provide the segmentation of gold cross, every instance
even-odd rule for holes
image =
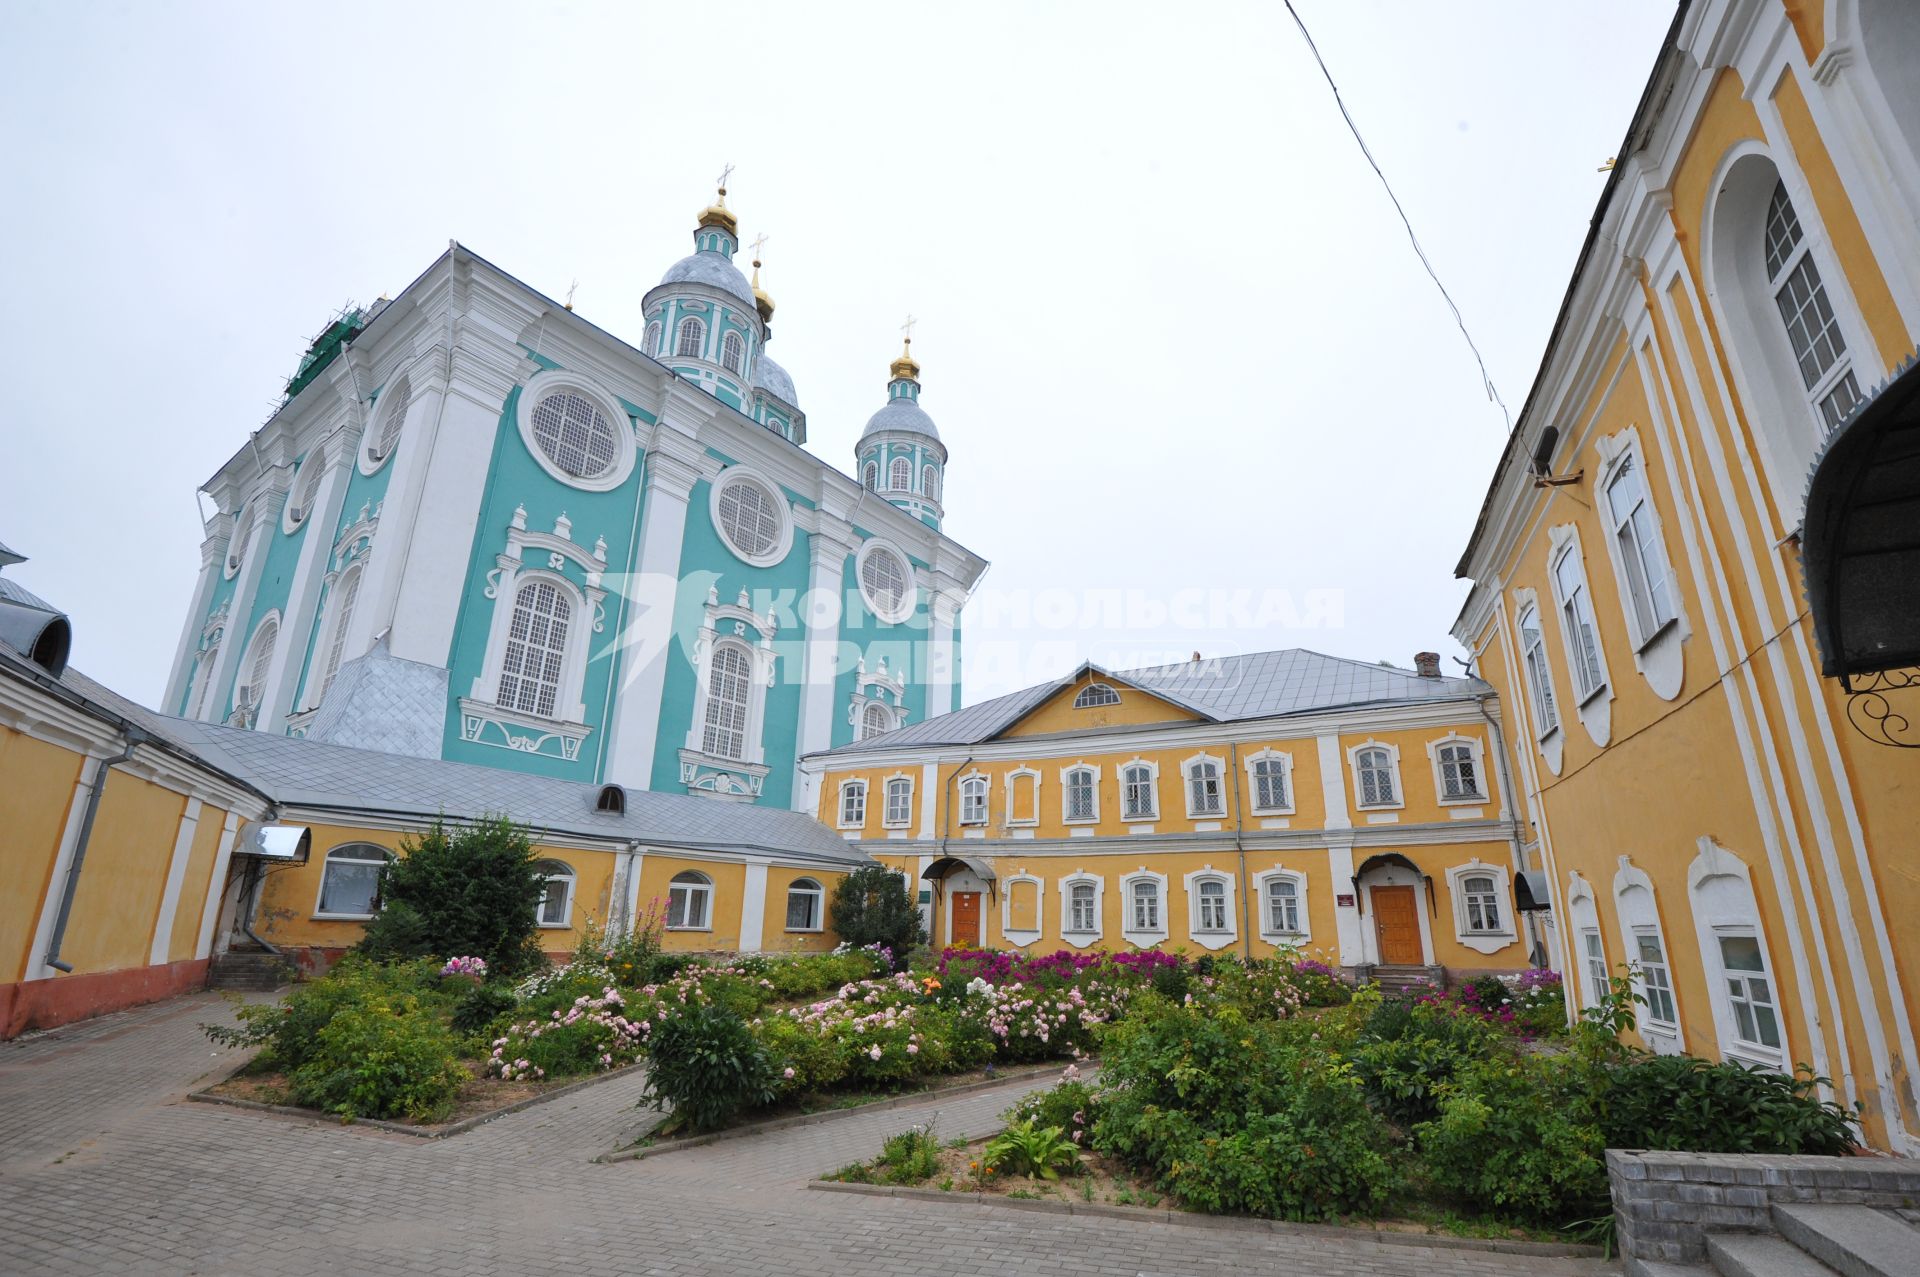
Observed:
[[[724,166],[722,174],[719,177],[716,184],[719,190],[724,193],[728,179],[735,168],[730,162]]]
[[[910,343],[911,339],[911,330],[918,321],[915,317],[909,314],[901,327],[903,333],[906,341]]]
[[[753,257],[757,262],[761,255],[761,248],[769,237],[761,232],[752,243]]]

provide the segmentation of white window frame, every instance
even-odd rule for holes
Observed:
[[[663,326],[661,320],[656,317],[649,320],[644,331],[643,342],[643,351],[651,357],[657,358],[661,356],[660,344],[663,333]]]
[[[1017,948],[1023,948],[1040,939],[1044,932],[1045,898],[1045,882],[1038,876],[1022,870],[1003,878],[998,892],[1001,908],[1001,931],[1003,939]],[[1013,925],[1012,910],[1016,888],[1030,884],[1034,891],[1034,925],[1029,928],[1017,928]]]
[[[1828,284],[1828,275],[1814,250],[1814,240],[1782,175],[1768,196],[1766,211],[1761,214],[1762,240],[1758,246],[1764,278],[1775,317],[1794,357],[1793,373],[1798,380],[1824,434],[1830,434],[1868,395],[1861,385],[1845,320]],[[1794,349],[1791,334],[1779,309],[1779,299],[1791,278],[1804,268],[1810,272],[1819,295],[1832,315],[1831,328],[1837,348],[1833,361],[1810,387],[1799,368],[1800,352]],[[1800,236],[1776,271],[1766,264],[1770,250],[1774,200],[1785,199],[1787,212],[1793,219]],[[1845,380],[1853,383],[1854,404],[1830,422],[1825,414],[1825,403]]]
[[[261,617],[254,627],[238,663],[230,698],[233,713],[237,715],[240,709],[240,692],[244,687],[249,693],[245,726],[262,729],[261,712],[267,701],[265,684],[272,678],[275,652],[282,638],[282,616],[279,609],[273,609]],[[257,666],[261,685],[255,688],[252,677]],[[264,639],[270,625],[271,633]]]
[[[1083,948],[1100,942],[1104,928],[1104,877],[1078,870],[1059,879],[1060,905],[1060,928],[1063,942],[1077,948]],[[1093,894],[1092,929],[1076,928],[1072,913],[1074,887],[1082,885],[1089,886]]]
[[[480,675],[473,684],[472,699],[516,721],[584,723],[585,709],[582,692],[594,614],[588,600],[562,572],[522,567],[509,576],[502,574],[496,589],[487,652]],[[552,716],[543,716],[498,705],[498,697],[513,617],[521,590],[542,583],[553,586],[569,606],[568,631]]]
[[[1119,704],[1122,699],[1117,690],[1107,683],[1099,681],[1089,683],[1077,693],[1071,707],[1077,709],[1099,708]]]
[[[1227,814],[1227,764],[1224,758],[1204,753],[1187,758],[1181,765],[1187,818],[1204,820],[1224,819]],[[1201,784],[1199,773],[1204,766],[1212,767],[1215,807],[1204,810],[1196,804],[1196,788]]]
[[[746,356],[746,343],[737,330],[727,329],[723,334],[720,345],[720,363],[725,370],[737,376],[743,375]]]
[[[803,875],[790,881],[787,887],[786,909],[783,915],[784,931],[790,934],[812,934],[824,931],[826,908],[824,886],[819,880]],[[791,921],[793,904],[796,896],[810,897],[813,924],[809,926],[794,926]]]
[[[922,468],[922,494],[930,501],[937,502],[941,501],[940,490],[940,474],[936,465],[927,462]]]
[[[1666,546],[1645,460],[1636,438],[1624,439],[1603,469],[1595,485],[1599,511],[1607,521],[1606,541],[1630,638],[1637,654],[1681,621],[1678,582]],[[1615,487],[1627,481],[1638,484],[1638,501],[1625,519],[1616,518],[1612,494]],[[1656,568],[1666,597],[1664,612],[1656,595]]]
[[[1119,880],[1122,903],[1122,935],[1127,942],[1139,948],[1148,948],[1168,938],[1168,876],[1142,867],[1124,875]],[[1154,888],[1156,903],[1157,927],[1141,927],[1136,924],[1134,912],[1134,891],[1136,883],[1151,884]]]
[[[1042,773],[1030,767],[1019,767],[1008,772],[1004,779],[1006,799],[1006,813],[1005,824],[1011,828],[1030,828],[1038,825],[1042,808]],[[1019,785],[1024,780],[1031,780],[1031,792],[1030,815],[1022,816],[1019,801]]]
[[[1309,880],[1306,874],[1300,871],[1276,867],[1253,874],[1251,881],[1259,912],[1259,935],[1264,941],[1277,945],[1296,946],[1311,939],[1311,926],[1308,905]],[[1297,930],[1286,930],[1273,927],[1269,900],[1269,884],[1281,881],[1290,882],[1294,888]]]
[[[1511,887],[1510,872],[1507,867],[1482,861],[1477,858],[1446,868],[1445,875],[1453,912],[1455,939],[1462,945],[1483,954],[1491,954],[1515,944],[1518,939],[1516,908]],[[1473,928],[1467,879],[1485,878],[1490,880],[1499,923],[1495,928]]]
[[[1432,768],[1436,799],[1442,807],[1463,807],[1484,806],[1492,800],[1484,760],[1484,742],[1476,736],[1453,733],[1446,736],[1431,740],[1426,744]],[[1466,747],[1469,751],[1469,760],[1478,792],[1458,797],[1447,797],[1445,765],[1442,755],[1444,749]]]
[[[671,931],[708,932],[713,931],[714,898],[715,892],[712,877],[699,871],[686,870],[676,874],[669,883],[665,929]],[[686,902],[682,907],[682,922],[676,924],[671,921],[674,909],[674,898],[677,893],[685,897]],[[701,904],[701,919],[697,924],[685,921],[696,898]],[[695,878],[699,881],[683,881]]]
[[[1293,759],[1291,753],[1266,748],[1245,757],[1247,791],[1251,800],[1251,811],[1257,815],[1290,815],[1296,812]],[[1259,763],[1278,762],[1281,784],[1286,803],[1280,806],[1262,805],[1259,773]]]
[[[368,921],[376,915],[377,909],[362,913],[323,910],[322,905],[326,898],[327,879],[333,863],[337,860],[344,864],[387,866],[393,864],[397,857],[390,849],[364,841],[350,841],[330,848],[322,859],[323,869],[316,894],[312,918],[319,920],[335,920]],[[340,852],[363,850],[381,852],[381,859],[377,861],[371,856],[342,856]],[[377,905],[379,900],[377,882],[373,903]]]
[[[909,773],[896,773],[886,778],[883,784],[883,796],[882,827],[890,829],[903,829],[911,827],[913,820],[915,778]],[[904,791],[904,812],[895,816],[896,796]]]
[[[855,740],[860,741],[874,738],[896,729],[895,708],[878,699],[869,699],[857,708]]]
[[[1404,809],[1407,802],[1398,746],[1369,737],[1349,747],[1346,751],[1355,810],[1373,812],[1386,812]],[[1383,750],[1388,756],[1390,781],[1394,790],[1394,802],[1364,802],[1365,787],[1362,779],[1360,757],[1364,751]]]
[[[910,458],[903,456],[896,456],[890,461],[888,469],[889,490],[895,492],[912,492],[913,463]]]
[[[735,603],[722,605],[711,591],[704,609],[704,622],[694,641],[695,693],[686,742],[681,754],[683,781],[703,790],[702,767],[714,768],[727,777],[748,777],[734,793],[755,796],[769,768],[765,762],[764,732],[767,692],[774,682],[778,655],[773,642],[777,629],[774,616],[754,613],[744,587]],[[744,648],[749,656],[751,674],[744,757],[732,758],[709,754],[705,749],[705,728],[714,653],[729,643]]]
[[[298,461],[288,497],[282,509],[282,531],[288,535],[294,534],[311,519],[327,469],[326,460],[327,448],[325,444],[317,443]]]
[[[696,317],[688,316],[681,319],[676,325],[676,334],[673,350],[673,358],[705,358],[707,328],[705,322]],[[697,334],[690,344],[687,337],[690,328]],[[691,344],[695,348],[690,351],[686,348]]]
[[[792,549],[795,523],[791,504],[780,484],[769,475],[751,466],[736,463],[724,470],[709,486],[709,514],[715,534],[732,555],[743,562],[759,567],[772,567],[784,561]],[[739,483],[753,484],[770,497],[777,524],[774,541],[766,551],[754,554],[747,547],[736,544],[725,531],[721,510],[722,496],[728,488]]]
[[[569,929],[572,924],[572,915],[576,896],[577,874],[571,865],[555,858],[544,858],[536,864],[546,885],[540,902],[536,908],[536,924],[542,929]],[[558,921],[550,921],[547,916],[556,883],[560,884],[560,917]]]
[[[1185,874],[1183,880],[1188,908],[1188,934],[1193,943],[1210,950],[1218,950],[1237,941],[1239,922],[1234,875],[1204,864],[1201,869]],[[1202,927],[1203,917],[1202,884],[1217,883],[1222,887],[1221,903],[1224,914],[1222,927],[1208,929]]]
[[[1627,856],[1621,856],[1613,884],[1616,915],[1625,955],[1633,968],[1632,977],[1637,992],[1648,999],[1639,1016],[1639,1033],[1650,1048],[1660,1053],[1677,1053],[1685,1049],[1684,1033],[1678,1012],[1679,992],[1673,978],[1673,950],[1660,920],[1654,883],[1646,873],[1633,866]],[[1667,979],[1666,992],[1675,1014],[1665,1019],[1653,1015],[1653,996],[1639,951],[1639,938],[1650,936],[1663,956]]]
[[[957,786],[958,806],[958,824],[962,827],[984,827],[990,823],[990,804],[991,782],[987,773],[975,770],[967,773],[959,778]]]
[[[1069,826],[1083,826],[1098,825],[1100,818],[1101,790],[1101,768],[1081,761],[1076,762],[1061,769],[1061,813],[1062,823]],[[1090,815],[1077,817],[1072,814],[1071,804],[1073,774],[1084,771],[1090,777],[1091,811]]]
[[[1589,1010],[1598,1004],[1599,985],[1606,985],[1610,994],[1611,967],[1607,963],[1604,939],[1594,891],[1582,874],[1570,871],[1566,896],[1569,915],[1571,960],[1575,970],[1568,975],[1577,991],[1576,1006]],[[1599,943],[1600,971],[1594,971],[1587,943],[1589,935]]]
[[[1699,852],[1688,870],[1689,898],[1721,1055],[1775,1069],[1786,1069],[1791,1040],[1786,1001],[1779,977],[1780,967],[1774,960],[1761,918],[1749,868],[1737,855],[1704,836],[1698,840]],[[1765,978],[1773,995],[1771,1004],[1782,1045],[1776,1048],[1741,1038],[1727,986],[1729,978],[1719,943],[1723,938],[1751,937],[1758,946]]]
[[[405,418],[410,413],[414,398],[408,371],[398,371],[383,384],[374,403],[374,419],[365,430],[357,462],[361,474],[372,476],[392,460],[405,429]],[[400,417],[398,424],[393,421],[396,415]]]
[[[1554,688],[1550,658],[1545,641],[1543,614],[1536,596],[1531,589],[1516,592],[1515,642],[1519,652],[1520,675],[1526,685],[1528,703],[1532,710],[1536,740],[1542,747],[1561,730],[1559,699]],[[1529,642],[1527,621],[1531,617],[1534,642]],[[1554,755],[1556,772],[1558,754]]]
[[[919,580],[918,574],[910,557],[892,542],[879,538],[871,538],[863,543],[856,556],[855,569],[856,583],[865,606],[878,619],[891,624],[902,624],[912,616],[918,603]],[[902,597],[891,610],[883,610],[877,597],[869,590],[865,577],[865,567],[872,556],[884,552],[896,556],[904,572],[905,588]]]
[[[878,475],[878,465],[876,461],[870,460],[865,463],[863,470],[863,486],[870,491],[877,491]]]
[[[327,584],[320,636],[313,649],[317,664],[308,675],[307,708],[316,708],[321,704],[341,665],[354,658],[347,655],[346,647],[353,611],[357,607],[359,591],[364,580],[365,561],[355,561],[344,568]]]
[[[1598,623],[1590,578],[1587,573],[1578,529],[1569,523],[1549,531],[1552,544],[1548,565],[1549,584],[1556,604],[1556,616],[1573,682],[1577,709],[1583,712],[1609,692],[1611,681],[1606,658],[1604,640]],[[1589,671],[1576,628],[1583,625],[1591,632],[1593,670]],[[1569,565],[1577,579],[1575,596],[1566,594],[1562,565]],[[1594,681],[1588,685],[1582,673],[1591,673]]]
[[[865,828],[867,810],[868,783],[865,779],[851,778],[840,782],[837,790],[836,813],[837,827],[844,830]]]
[[[531,457],[546,474],[572,489],[594,492],[611,491],[623,485],[633,472],[638,453],[632,419],[615,395],[591,380],[567,370],[543,370],[533,375],[521,388],[515,415],[522,443]],[[606,418],[612,430],[615,454],[611,466],[596,476],[574,476],[548,456],[539,442],[533,417],[538,405],[551,395],[570,392],[592,403]]]
[[[1118,767],[1121,817],[1122,821],[1132,823],[1150,823],[1159,820],[1159,767],[1157,763],[1136,756]],[[1151,805],[1143,815],[1130,812],[1128,798],[1129,781],[1128,772],[1137,767],[1143,767],[1148,771],[1147,792]]]

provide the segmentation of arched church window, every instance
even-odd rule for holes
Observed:
[[[744,355],[744,343],[737,332],[729,331],[724,335],[722,343],[722,362],[724,367],[737,374],[741,371]]]
[[[927,498],[934,501],[940,501],[940,479],[939,472],[935,466],[929,464],[923,468],[922,491]]]
[[[324,663],[318,694],[312,700],[317,705],[325,696],[338,670],[341,661],[362,575],[362,567],[355,565],[347,570],[335,581]]]
[[[877,463],[870,461],[864,466],[863,479],[864,486],[871,491],[877,490],[878,477],[878,470]]]
[[[727,643],[714,648],[711,659],[702,752],[715,757],[742,759],[745,754],[751,684],[750,663],[747,653],[737,644]]]
[[[701,355],[704,343],[704,326],[699,319],[687,318],[680,323],[678,331],[677,355],[684,357],[697,357]]]
[[[564,665],[567,637],[571,621],[571,602],[552,582],[534,579],[521,585],[515,594],[514,607],[495,701],[500,707],[543,717],[553,717]]]
[[[893,728],[893,718],[889,709],[884,705],[877,702],[869,702],[863,710],[861,722],[860,739],[867,739],[885,733]]]
[[[896,458],[890,465],[890,488],[895,491],[909,491],[911,487],[912,466],[910,461],[904,458]]]
[[[379,425],[367,449],[367,462],[378,464],[390,456],[395,447],[409,408],[411,398],[410,379],[403,374],[388,388],[382,392],[380,399]]]
[[[1764,236],[1766,275],[1791,346],[1805,390],[1830,431],[1862,400],[1843,334],[1784,183],[1777,181],[1768,208]]]

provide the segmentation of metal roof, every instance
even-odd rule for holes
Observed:
[[[889,431],[896,431],[921,434],[939,440],[940,436],[931,417],[913,401],[903,398],[893,398],[869,419],[861,438]]]
[[[703,250],[682,259],[670,266],[661,279],[660,286],[686,282],[702,284],[728,293],[741,301],[751,310],[757,303],[747,278],[725,255]]]
[[[839,755],[909,747],[979,744],[999,734],[1057,691],[1089,673],[1141,688],[1216,722],[1234,722],[1357,707],[1467,699],[1492,693],[1492,686],[1478,679],[1453,677],[1426,678],[1412,671],[1299,649],[1287,649],[1122,671],[1106,671],[1088,662],[1067,678],[1041,684],[828,751]]]

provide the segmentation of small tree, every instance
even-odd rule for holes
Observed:
[[[903,966],[911,950],[925,939],[919,911],[901,874],[878,863],[863,866],[846,875],[836,887],[831,908],[831,925],[843,942],[856,947],[879,944],[891,950],[896,968]]]
[[[485,958],[490,972],[510,977],[545,963],[537,938],[536,910],[546,888],[526,831],[505,817],[487,817],[473,824],[450,828],[439,820],[424,834],[403,840],[400,859],[383,870],[380,889],[382,905],[357,948],[376,960],[427,956],[441,958],[469,955]]]

